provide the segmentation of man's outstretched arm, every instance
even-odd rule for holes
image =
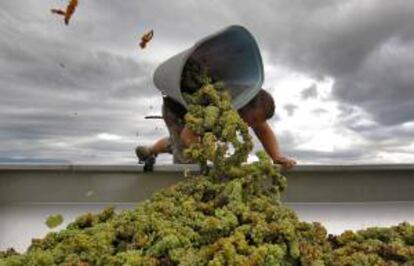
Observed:
[[[273,131],[271,127],[267,122],[268,121],[263,121],[263,122],[255,124],[252,128],[262,145],[268,155],[270,156],[274,163],[281,164],[283,169],[286,170],[290,169],[296,164],[295,160],[288,158],[282,155],[277,138]]]

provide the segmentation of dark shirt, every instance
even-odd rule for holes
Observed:
[[[187,113],[187,109],[182,105],[168,96],[164,96],[163,99],[164,108],[170,112],[172,112],[176,117],[180,119],[184,119],[185,114]]]

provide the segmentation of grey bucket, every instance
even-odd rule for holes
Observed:
[[[182,96],[180,85],[182,73],[184,66],[189,59],[194,60],[208,69],[209,74],[217,80],[222,81],[233,97],[232,106],[238,109],[248,103],[258,92],[261,88],[264,78],[262,58],[257,44],[251,33],[245,27],[235,25],[226,28],[199,41],[192,47],[174,56],[163,63],[156,69],[153,77],[155,86],[164,94],[172,98],[184,106],[188,107]]]

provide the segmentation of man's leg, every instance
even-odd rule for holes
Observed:
[[[168,153],[173,154],[174,162],[176,162],[177,154],[182,153],[180,137],[182,131],[185,123],[182,117],[176,114],[171,106],[173,104],[171,100],[164,98],[162,109],[162,116],[167,127],[170,135],[169,137],[165,137],[158,140],[151,146],[138,146],[135,151],[140,162],[144,162],[148,158],[155,157],[161,153]],[[179,158],[178,161],[182,161]]]
[[[146,160],[151,157],[156,157],[158,154],[163,153],[172,153],[170,141],[168,137],[165,137],[158,140],[151,146],[138,146],[135,151],[138,158],[139,158],[140,162],[144,162]]]
[[[161,153],[171,153],[171,151],[170,142],[168,137],[164,137],[156,141],[150,148],[150,150],[151,154],[156,155],[157,155]]]

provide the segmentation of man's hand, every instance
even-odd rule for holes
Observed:
[[[282,170],[287,170],[291,169],[295,164],[296,166],[296,161],[293,159],[282,156],[278,156],[274,161],[275,164],[280,164],[282,166]]]

